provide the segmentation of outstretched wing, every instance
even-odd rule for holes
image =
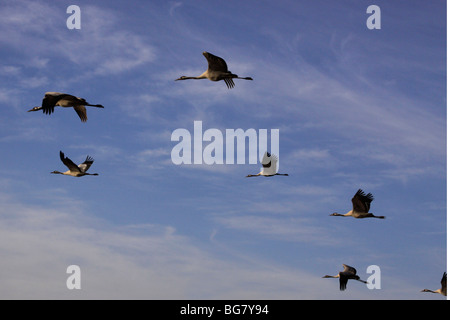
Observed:
[[[224,80],[228,88],[231,89],[235,86],[234,82],[232,78],[225,78],[222,80]]]
[[[349,279],[351,278],[355,278],[356,272],[357,272],[356,269],[350,266],[343,264],[344,270],[341,272],[339,272],[339,276],[340,290],[343,291],[345,290]]]
[[[215,71],[228,72],[228,68],[226,63],[225,60],[219,57],[207,52],[204,52],[203,54],[207,60],[208,62],[208,69]]]
[[[355,275],[356,275],[357,271],[356,269],[350,266],[343,264],[344,270],[343,272],[349,273]]]
[[[83,123],[87,121],[87,113],[86,109],[84,105],[78,105],[73,107],[76,112]]]
[[[83,163],[78,165],[78,169],[79,168],[82,173],[83,171],[83,173],[87,171],[93,163],[94,161],[94,159],[88,155]]]
[[[276,155],[270,154],[270,153],[266,151],[261,162],[263,167],[263,175],[273,175],[277,173],[277,165],[278,159]]]
[[[447,293],[447,274],[445,271],[441,280],[441,289],[444,295],[448,294]]]
[[[63,163],[68,167],[70,171],[81,172],[80,168],[70,159],[67,156],[66,158],[64,154],[61,150],[60,152],[60,158]]]
[[[365,194],[362,189],[359,189],[356,193],[352,199],[353,209],[354,211],[359,212],[364,212],[368,213],[370,209],[370,205],[373,199],[373,195],[371,193]]]
[[[46,92],[44,97],[42,101],[42,109],[45,114],[50,114],[54,112],[54,108],[57,102],[64,97],[71,96],[66,94],[57,92]]]
[[[340,290],[343,291],[345,290],[348,282],[348,278],[349,279],[345,273],[346,272],[340,272],[339,274],[339,278]]]
[[[264,168],[270,168],[271,164],[272,157],[270,153],[266,151],[265,154],[264,154],[261,162]]]

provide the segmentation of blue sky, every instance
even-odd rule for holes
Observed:
[[[3,151],[0,172],[0,271],[0,298],[9,299],[439,299],[443,296],[419,292],[424,288],[437,289],[447,261],[446,234],[446,10],[445,1],[150,1],[18,1],[0,3],[0,62],[0,146]],[[259,171],[259,165],[176,165],[171,162],[172,132],[180,127],[193,132],[194,121],[202,121],[203,129],[280,129],[280,171],[290,177],[244,178]],[[82,123],[73,110],[58,107],[51,116],[27,110],[41,103],[45,91],[66,92],[106,106],[102,109],[88,108],[88,122]],[[229,90],[224,83],[205,80],[173,81],[181,75],[197,76],[207,69],[203,50],[225,58],[231,71],[254,81],[235,80],[236,88]],[[355,267],[362,278],[367,278],[366,267],[377,264],[381,270],[381,289],[370,290],[360,282],[350,283],[346,292],[340,292],[337,279],[322,279],[323,274],[337,274],[344,263]],[[371,211],[386,220],[330,217],[333,212],[345,213],[351,209],[351,197],[360,188],[375,195]],[[54,170],[65,170],[59,158],[60,149],[75,162],[82,162],[89,153],[95,160],[90,170],[100,175],[77,178],[49,174]],[[66,289],[66,267],[75,264],[81,267],[81,290]],[[67,6],[74,4],[81,8],[81,30],[67,29]],[[367,6],[374,4],[381,8],[381,30],[367,29]]]

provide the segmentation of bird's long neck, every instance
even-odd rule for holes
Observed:
[[[283,174],[277,173],[274,175],[288,176],[288,174]]]
[[[326,275],[322,277],[325,278],[339,278],[339,275],[335,275],[333,276],[329,275]]]
[[[252,174],[247,175],[246,177],[254,177],[262,175],[261,171],[260,173],[252,175]]]
[[[50,173],[55,174],[63,174],[64,176],[65,173],[58,171],[54,171]]]
[[[193,80],[198,79],[205,79],[207,78],[205,74],[200,75],[195,77],[191,76],[184,76],[178,79],[178,80],[182,80],[195,79]]]
[[[27,111],[29,112],[41,110],[44,108],[41,106],[37,106],[35,107],[34,107],[31,109]]]
[[[208,70],[204,72],[200,75],[194,78],[197,79],[207,79],[209,75],[209,74]]]
[[[440,290],[441,289],[435,290],[425,289],[423,290],[422,291],[422,292],[426,292],[437,293],[441,293]]]
[[[346,213],[347,214],[333,213],[334,216],[338,216],[347,217],[352,216],[353,211],[352,210]]]

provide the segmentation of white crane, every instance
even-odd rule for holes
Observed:
[[[68,94],[56,92],[46,92],[42,102],[42,106],[37,106],[29,110],[27,112],[42,110],[46,114],[50,114],[54,112],[54,106],[69,107],[73,107],[76,112],[83,123],[87,121],[87,114],[85,106],[89,106],[101,108],[104,108],[104,106],[97,104],[92,104],[88,103],[85,99],[81,98]]]
[[[440,294],[444,296],[447,296],[447,275],[445,271],[444,273],[441,280],[441,288],[440,288],[436,290],[424,289],[420,292],[427,292],[436,293]]]
[[[224,59],[207,52],[203,52],[203,56],[204,55],[208,62],[208,68],[205,72],[200,75],[196,77],[192,77],[182,76],[175,80],[200,79],[208,79],[212,81],[217,81],[224,80],[226,84],[229,89],[233,88],[235,86],[233,79],[254,80],[250,77],[240,77],[237,75],[230,72]]]
[[[346,289],[347,284],[348,280],[353,279],[367,284],[367,282],[363,280],[361,280],[359,276],[355,274],[357,273],[356,269],[350,266],[343,264],[344,270],[338,273],[339,274],[334,276],[326,275],[321,278],[339,278],[340,290],[343,291]]]
[[[64,172],[56,171],[51,172],[51,173],[56,174],[69,175],[75,177],[79,177],[87,175],[93,175],[97,176],[99,174],[97,173],[93,173],[93,174],[85,172],[90,168],[94,161],[93,157],[87,156],[85,161],[77,166],[72,160],[67,157],[66,158],[64,154],[61,150],[60,153],[60,158],[63,163],[67,166],[69,170]]]
[[[261,172],[257,174],[252,175],[252,174],[247,175],[246,177],[264,176],[267,177],[276,176],[274,175],[288,176],[288,174],[281,174],[277,172],[277,165],[278,159],[276,155],[270,154],[270,153],[266,151],[261,162],[263,167]]]
[[[385,219],[385,216],[376,216],[369,212],[371,203],[374,198],[371,193],[365,194],[363,190],[359,189],[354,196],[352,200],[353,209],[345,214],[333,213],[329,216],[342,216],[346,217],[351,216],[355,218],[374,218]]]

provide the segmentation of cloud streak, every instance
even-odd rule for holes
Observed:
[[[17,1],[3,7],[4,12],[9,16],[0,23],[1,30],[9,30],[0,39],[4,46],[11,48],[20,48],[25,41],[28,46],[33,48],[33,52],[27,51],[21,53],[27,57],[27,61],[32,58],[36,60],[36,56],[47,56],[46,61],[51,58],[52,64],[39,65],[52,70],[60,63],[61,57],[77,65],[80,72],[72,74],[67,80],[74,81],[86,76],[120,74],[155,60],[155,48],[149,44],[140,36],[118,29],[119,23],[115,13],[107,9],[89,5],[82,7],[82,25],[80,30],[70,31],[65,27],[65,20],[68,16],[65,12],[44,3],[34,3],[26,1]]]
[[[187,237],[179,234],[174,227],[151,224],[116,226],[86,216],[74,207],[65,208],[62,204],[52,209],[20,204],[10,197],[2,194],[2,207],[0,211],[0,252],[9,258],[1,260],[2,278],[1,297],[8,299],[203,299],[257,298],[268,299],[288,298],[297,291],[299,283],[306,283],[296,271],[270,264],[260,265],[258,260],[226,259],[211,253],[215,246],[199,245]],[[67,274],[66,268],[73,263],[81,268],[81,290],[67,290],[66,285]],[[277,287],[281,290],[267,290]]]

